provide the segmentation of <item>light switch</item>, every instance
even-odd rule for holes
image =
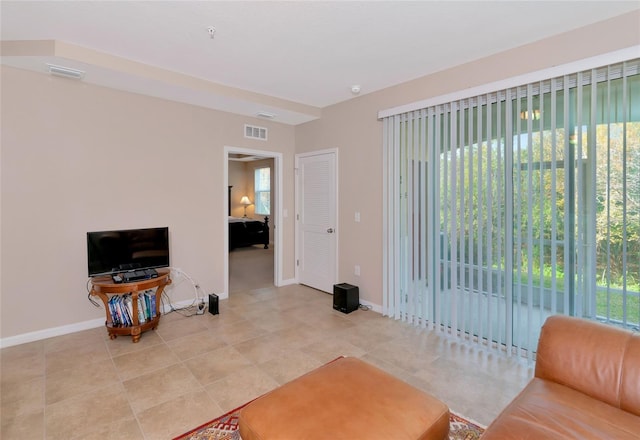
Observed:
[[[360,212],[355,212],[355,222],[360,222]]]

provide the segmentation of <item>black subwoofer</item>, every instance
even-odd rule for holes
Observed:
[[[359,305],[359,287],[344,283],[339,284],[335,284],[333,290],[333,307],[334,309],[344,313],[349,313],[357,309]]]
[[[209,297],[208,312],[214,315],[220,314],[219,313],[218,300],[218,296],[215,294],[210,294]]]

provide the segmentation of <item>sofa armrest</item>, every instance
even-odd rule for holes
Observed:
[[[640,381],[638,375],[640,371],[640,338],[632,332],[584,319],[557,315],[548,318],[542,328],[538,346],[535,377],[561,384],[618,408],[640,415]],[[626,359],[627,355],[634,359]]]
[[[628,344],[622,369],[620,407],[622,409],[633,414],[640,416],[640,334],[634,333]]]

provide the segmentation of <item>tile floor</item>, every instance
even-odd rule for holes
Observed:
[[[124,335],[109,341],[105,328],[100,328],[7,348],[1,349],[1,439],[170,439],[341,355],[359,357],[440,398],[454,411],[485,424],[489,423],[524,386],[532,375],[532,370],[516,360],[392,320],[374,312],[359,310],[347,315],[334,311],[330,295],[299,285],[231,293],[231,299],[220,301],[220,314],[185,317],[175,312],[163,316],[157,330],[144,333],[137,345]]]

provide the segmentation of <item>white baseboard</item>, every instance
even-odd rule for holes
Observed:
[[[195,305],[195,299],[191,298],[193,299],[184,300],[176,302],[171,302],[171,305],[167,304],[163,304],[162,309],[162,313],[165,314],[171,312],[172,308],[171,309],[172,305],[175,308],[180,309]],[[208,304],[208,297],[204,297],[205,304]]]
[[[105,325],[105,318],[98,318],[90,320],[72,324],[40,330],[0,339],[0,348],[3,348],[46,339],[52,337],[64,335],[81,331],[100,327]]]
[[[55,327],[22,334],[4,338],[0,338],[0,348],[4,348],[45,339],[95,328],[104,327],[105,323],[105,317],[56,327]],[[174,307],[186,307],[193,304],[194,299],[190,299],[172,303]],[[172,310],[170,305],[162,305],[162,313],[165,314]]]
[[[280,283],[279,287],[290,285],[297,284],[297,280],[294,278],[290,278],[292,279],[281,280],[281,285]]]
[[[376,304],[360,299],[360,304],[371,307],[371,310],[378,313],[382,313],[382,308],[380,305]]]

